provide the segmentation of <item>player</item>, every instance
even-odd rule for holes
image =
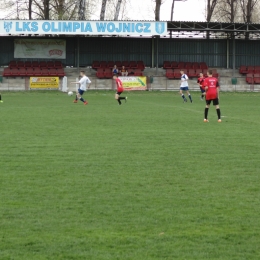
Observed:
[[[71,82],[71,84],[78,84],[80,85],[78,89],[78,93],[76,95],[76,99],[75,97],[74,103],[77,103],[78,101],[79,100],[83,102],[85,106],[86,104],[87,106],[88,102],[82,98],[82,96],[87,89],[87,83],[88,85],[88,89],[90,88],[91,82],[90,80],[86,75],[84,71],[81,71],[80,73],[81,79],[77,82]]]
[[[184,94],[183,95],[183,91],[187,91],[185,92],[187,93],[191,103],[193,102],[192,99],[192,98],[189,92],[188,83],[188,79],[189,79],[187,75],[183,73],[185,72],[182,70],[180,71],[181,75],[181,80],[180,93],[185,103],[186,101],[187,103],[187,100]]]
[[[0,103],[3,103],[2,96],[0,92]]]
[[[203,83],[205,78],[204,77],[203,73],[201,73],[200,72],[199,77],[197,81],[198,84],[200,88],[201,92],[201,98],[200,98],[202,101],[205,95],[204,83]]]
[[[216,108],[216,110],[218,118],[218,122],[221,122],[221,115],[219,105],[219,83],[217,78],[213,77],[212,76],[212,70],[210,70],[207,72],[208,78],[205,78],[204,83],[204,85],[206,93],[206,105],[204,117],[204,122],[209,122],[208,119],[208,112],[211,102],[212,100],[213,102],[213,104]]]
[[[121,100],[125,100],[125,102],[127,101],[127,97],[120,97],[120,96],[123,92],[124,91],[122,82],[118,77],[117,75],[114,75],[113,78],[115,80],[117,87],[117,91],[115,95],[115,98],[118,102],[120,106],[121,104]]]

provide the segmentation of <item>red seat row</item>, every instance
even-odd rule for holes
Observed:
[[[65,76],[65,73],[63,68],[55,69],[55,68],[48,70],[47,68],[43,69],[39,68],[21,68],[19,69],[15,68],[11,69],[9,68],[5,68],[3,74],[3,76],[8,77],[14,77],[18,76],[22,77],[37,76],[56,76],[61,77]]]
[[[99,68],[96,73],[97,78],[102,79],[108,79],[113,77],[113,74],[111,69],[107,69]],[[128,72],[128,76],[143,76],[143,74],[141,70],[139,69],[129,69]],[[120,73],[119,74],[120,76]]]
[[[163,64],[163,68],[166,69],[198,69],[208,69],[208,67],[206,63],[204,62],[184,62],[168,61],[164,61]]]
[[[247,74],[252,73],[250,74],[258,73],[259,75],[260,71],[260,66],[246,66],[242,65],[244,66],[240,66],[239,70],[240,74]]]
[[[139,69],[143,71],[145,68],[144,62],[142,61],[114,61],[93,61],[92,64],[92,68],[97,70],[97,69],[101,68],[104,69],[108,68],[111,69],[116,65],[118,69],[121,69],[123,65],[127,69],[131,68],[134,69]]]
[[[58,69],[59,68],[63,68],[62,63],[59,61],[39,61],[41,62],[35,61],[16,61],[12,61],[9,63],[9,67],[10,69],[17,68],[47,68],[51,69],[54,68]]]
[[[256,73],[254,74],[250,73],[246,75],[246,82],[249,84],[260,84],[260,73]]]
[[[206,76],[207,78],[207,74],[208,70],[206,69],[183,69],[184,73],[190,78],[199,77],[199,74],[202,72],[205,78]],[[181,75],[180,73],[180,69],[167,69],[166,72],[166,77],[169,79],[180,79]],[[219,76],[216,69],[214,69],[212,70],[213,74],[213,78],[214,77],[218,78]]]

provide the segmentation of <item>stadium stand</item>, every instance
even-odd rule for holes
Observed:
[[[128,75],[131,76],[143,76],[143,72],[145,68],[144,62],[142,61],[94,61],[92,63],[92,69],[96,70],[96,77],[99,79],[108,79],[113,77],[112,68],[113,68],[115,64],[120,71],[123,65],[124,66],[128,71]],[[119,75],[121,75],[120,72]]]
[[[116,65],[117,66],[119,70],[123,67],[121,66],[125,66],[126,69],[138,69],[142,71],[145,69],[145,65],[143,61],[107,61],[93,61],[92,64],[92,68],[95,70],[102,69],[104,70],[108,68],[111,69]]]
[[[239,67],[239,73],[246,76],[246,82],[249,84],[260,84],[260,66],[255,66],[247,65],[249,66],[243,65]]]
[[[204,77],[207,77],[208,65],[204,62],[200,62],[202,63],[196,62],[184,62],[168,61],[164,61],[163,63],[163,67],[166,71],[166,74],[165,74],[168,79],[179,79],[181,75],[180,76],[180,72],[181,68],[183,70],[185,74],[187,74],[189,78],[194,78],[198,77],[201,72],[203,73]],[[217,78],[219,77],[219,74],[216,69],[213,69],[213,76]]]
[[[4,77],[18,77],[43,76],[57,76],[61,77],[65,76],[65,74],[62,63],[59,61],[40,61],[42,62],[34,61],[10,61],[8,68],[5,68],[3,74]]]

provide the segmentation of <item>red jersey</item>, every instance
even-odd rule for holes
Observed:
[[[117,90],[117,92],[123,92],[124,91],[122,82],[118,77],[116,80]]]
[[[206,91],[206,100],[213,100],[217,98],[218,98],[218,92],[219,84],[218,79],[217,79],[213,77],[209,77],[204,79],[204,88],[207,87],[209,88]]]
[[[204,82],[205,78],[203,77],[201,78],[200,76],[197,81],[197,83],[201,86],[199,87],[204,88]]]

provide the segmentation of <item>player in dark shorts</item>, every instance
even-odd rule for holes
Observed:
[[[197,81],[198,84],[200,88],[201,92],[201,98],[200,98],[202,101],[205,95],[204,82],[204,78],[205,80],[203,73],[201,73],[200,72],[199,77]]]
[[[121,100],[125,100],[125,102],[127,101],[127,97],[121,97],[120,95],[122,94],[124,90],[122,82],[118,77],[117,75],[114,75],[113,78],[115,80],[117,88],[117,91],[115,95],[115,99],[117,100],[119,105],[121,105]]]
[[[217,78],[213,77],[212,76],[212,70],[209,70],[207,74],[208,74],[208,76],[204,81],[204,85],[206,93],[206,106],[204,114],[204,122],[209,122],[208,119],[208,112],[211,102],[213,102],[213,104],[216,108],[218,119],[219,124],[221,121],[221,116],[219,104],[219,83]]]

